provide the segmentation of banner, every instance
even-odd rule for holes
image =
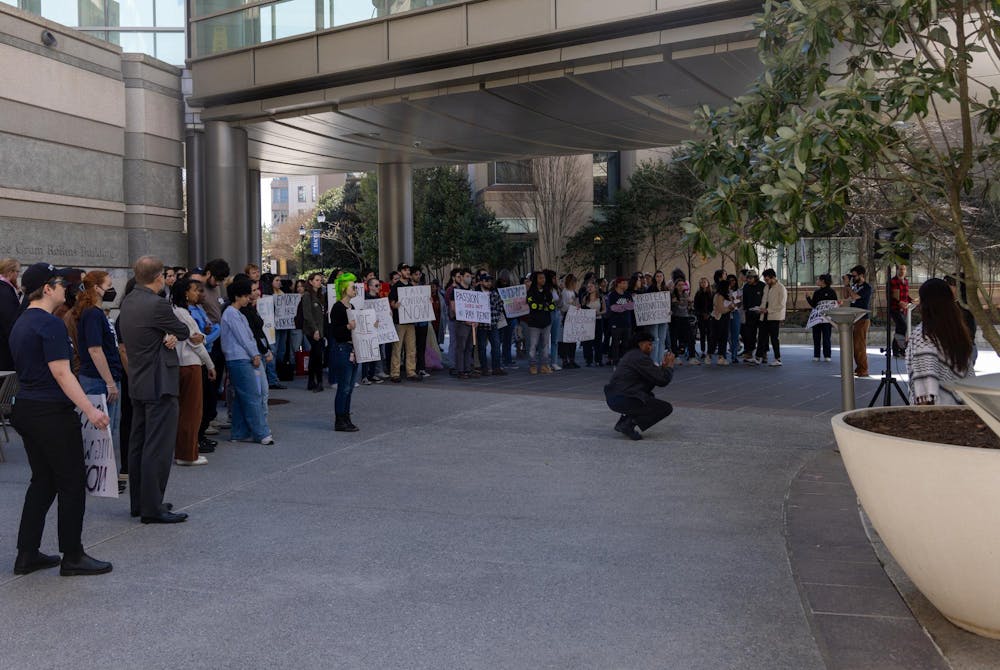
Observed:
[[[597,311],[590,309],[582,309],[571,305],[567,311],[562,333],[561,341],[565,343],[578,343],[595,339],[595,332]],[[670,295],[665,291],[664,295]]]
[[[310,233],[310,250],[312,255],[321,255],[321,230],[317,229],[313,229],[309,231]]]
[[[352,340],[354,348],[355,359],[357,363],[366,363],[381,359],[379,332],[375,325],[379,318],[378,314],[373,310],[354,310],[352,314],[355,321],[355,327],[352,333]]]
[[[805,327],[808,330],[817,325],[824,324],[833,324],[826,315],[829,310],[838,307],[838,302],[834,300],[825,300],[820,302],[812,309]]]
[[[527,303],[526,294],[526,287],[522,284],[514,286],[501,288],[497,289],[504,304],[504,310],[508,318],[515,318],[529,314],[530,310]]]
[[[296,293],[287,293],[272,296],[274,299],[274,323],[276,329],[285,330],[291,330],[295,328],[294,320],[301,297],[301,295]]]
[[[397,290],[399,323],[403,324],[434,321],[433,306],[431,302],[431,288],[428,284],[418,286],[399,286]]]
[[[263,330],[270,343],[276,343],[274,304],[274,296],[269,295],[267,296],[261,296],[256,303],[256,308],[263,321]]]
[[[665,323],[670,323],[671,313],[670,293],[665,291],[633,294],[634,312],[637,326],[641,326]]]
[[[85,461],[86,487],[89,494],[96,497],[118,498],[118,471],[115,458],[114,445],[110,426],[102,430],[95,427],[82,412],[76,410],[80,417]],[[87,395],[90,401],[99,410],[107,414],[106,395]]]
[[[455,289],[454,294],[456,321],[461,322],[473,322],[487,325],[491,324],[490,294],[486,292]]]
[[[378,324],[377,329],[380,344],[388,344],[398,341],[398,336],[392,318],[391,309],[387,298],[382,298],[378,299],[368,299],[364,301],[364,310],[376,312]]]

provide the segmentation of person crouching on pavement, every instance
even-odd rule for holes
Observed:
[[[645,431],[672,413],[672,404],[654,397],[652,390],[655,386],[666,386],[672,381],[675,357],[672,352],[665,353],[660,366],[656,366],[650,356],[654,343],[654,335],[645,331],[639,331],[632,339],[632,348],[622,357],[614,371],[609,382],[604,388],[607,403],[610,409],[622,415],[614,428],[634,441],[642,439],[640,431]]]

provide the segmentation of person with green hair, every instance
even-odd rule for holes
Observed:
[[[342,273],[335,280],[336,301],[331,310],[330,323],[332,338],[332,355],[330,364],[337,386],[335,401],[335,431],[354,432],[360,430],[351,421],[350,411],[351,399],[359,368],[355,358],[352,340],[352,332],[356,326],[356,321],[351,315],[353,308],[350,302],[356,295],[356,276],[351,273]]]

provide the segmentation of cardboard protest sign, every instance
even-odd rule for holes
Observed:
[[[834,300],[825,300],[819,302],[811,311],[809,318],[805,327],[808,330],[817,325],[824,324],[832,324],[832,321],[825,315],[829,310],[838,307],[838,302]]]
[[[355,327],[352,333],[352,340],[354,348],[355,359],[357,363],[366,363],[381,359],[379,333],[375,325],[379,318],[377,313],[373,310],[354,310],[351,315],[355,321]]]
[[[398,336],[392,318],[391,309],[387,298],[382,298],[378,299],[368,299],[364,301],[364,307],[366,311],[372,311],[376,313],[378,322],[377,330],[379,335],[379,343],[384,344],[388,344],[398,341]]]
[[[274,296],[261,296],[256,303],[256,308],[258,313],[264,322],[263,329],[267,338],[270,343],[276,342],[274,306]]]
[[[670,292],[664,291],[633,294],[634,314],[637,326],[641,326],[665,323],[669,323],[671,318]]]
[[[576,343],[595,339],[596,318],[597,314],[596,310],[579,308],[571,305],[567,312],[562,331],[561,341],[565,343]]]
[[[288,293],[271,296],[274,298],[274,323],[276,329],[285,330],[291,330],[295,328],[294,320],[301,297],[301,295],[294,293]]]
[[[399,305],[398,309],[399,323],[403,324],[434,321],[433,307],[431,301],[431,288],[428,284],[420,286],[401,286],[397,289]]]
[[[488,292],[455,289],[454,294],[456,321],[461,322],[474,322],[489,325],[491,321],[490,298]]]
[[[361,282],[356,282],[355,285],[356,295],[350,302],[354,309],[361,310],[365,308],[365,283]]]
[[[89,494],[96,497],[118,498],[118,472],[115,458],[113,438],[109,427],[102,430],[95,427],[81,411],[77,410],[80,417],[84,452],[86,480],[86,488]],[[106,395],[87,395],[93,405],[101,411],[107,413]]]
[[[507,318],[515,318],[529,314],[530,310],[527,303],[526,294],[526,287],[522,284],[514,286],[501,288],[497,289],[504,304],[504,308]]]

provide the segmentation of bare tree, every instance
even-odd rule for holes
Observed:
[[[310,227],[311,213],[304,212],[292,216],[281,223],[273,226],[264,239],[264,256],[279,259],[299,261],[299,246],[302,241],[299,232],[300,226]]]
[[[567,240],[570,236],[589,221],[592,198],[590,181],[581,177],[581,156],[557,156],[534,159],[531,164],[532,186],[524,190],[505,192],[504,199],[505,206],[518,217],[535,220],[537,224],[539,261],[542,267],[551,268],[559,272]]]

